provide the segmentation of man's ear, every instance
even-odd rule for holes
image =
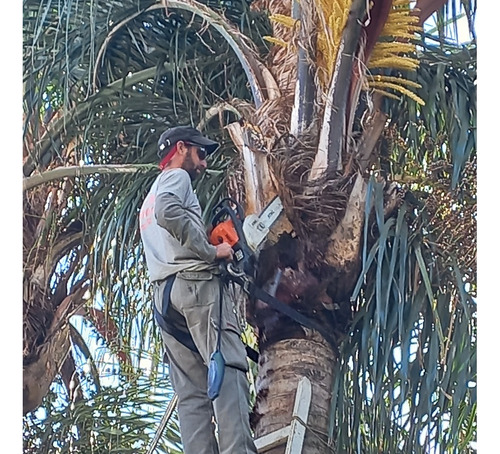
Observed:
[[[184,141],[181,140],[177,142],[177,146],[178,148],[177,153],[183,156],[185,156],[188,150],[188,148]]]

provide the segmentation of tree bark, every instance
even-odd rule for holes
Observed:
[[[303,449],[304,454],[318,454],[326,452],[329,409],[333,379],[333,370],[336,359],[331,347],[316,334],[308,330],[306,337],[299,339],[287,339],[268,346],[261,354],[259,361],[259,373],[256,381],[257,397],[252,418],[256,439],[291,424],[296,390],[300,379],[305,376],[310,380],[312,387],[312,397]],[[266,452],[266,454],[281,454],[285,452],[285,443]]]
[[[23,365],[23,415],[36,409],[41,403],[43,398],[47,393],[51,384],[62,367],[66,360],[71,346],[69,332],[70,328],[68,319],[69,313],[72,310],[74,301],[80,299],[86,290],[86,287],[80,287],[72,294],[66,297],[58,307],[54,315],[52,322],[43,342],[38,348],[34,355],[34,360]]]
[[[69,352],[70,343],[69,332],[69,325],[66,325],[60,329],[41,347],[40,352],[36,361],[23,367],[23,415],[36,409],[41,403],[43,398],[47,393],[49,388],[60,368],[65,361]]]

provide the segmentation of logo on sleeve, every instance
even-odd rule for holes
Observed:
[[[150,193],[145,200],[141,208],[139,217],[140,221],[140,230],[142,231],[146,229],[153,221],[154,212],[155,198],[154,194]]]

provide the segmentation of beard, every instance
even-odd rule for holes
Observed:
[[[185,155],[184,161],[181,167],[189,174],[191,181],[193,181],[203,172],[204,168],[195,164],[192,158],[192,151],[189,153]]]

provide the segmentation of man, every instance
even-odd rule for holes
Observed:
[[[200,205],[190,183],[206,169],[206,156],[218,148],[218,143],[204,137],[197,129],[179,125],[164,132],[158,141],[161,174],[156,179],[140,210],[140,229],[150,278],[154,285],[154,307],[168,359],[172,384],[179,398],[178,407],[182,443],[186,454],[257,454],[250,430],[248,414],[248,392],[246,351],[239,335],[239,325],[230,300],[222,290],[221,280],[218,274],[218,262],[234,258],[230,244],[224,243],[214,246],[209,243],[205,227],[202,220]],[[218,396],[212,401],[207,394],[207,374],[211,356],[219,345],[225,363],[224,376]],[[214,431],[213,416],[218,425],[218,444]]]

